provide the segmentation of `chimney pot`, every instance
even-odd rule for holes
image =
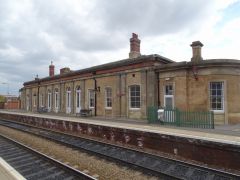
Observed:
[[[138,35],[134,33],[132,33],[132,38],[130,38],[130,49],[129,58],[136,58],[140,56],[141,56],[140,51],[140,42],[142,42],[138,39]]]
[[[132,38],[138,38],[138,35],[134,33],[132,33]]]
[[[49,65],[49,75],[50,77],[54,76],[55,72],[54,74],[55,69],[54,71],[55,67],[53,64],[53,61],[51,61],[51,65]]]

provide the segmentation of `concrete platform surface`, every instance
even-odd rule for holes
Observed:
[[[184,128],[165,126],[160,125],[156,124],[149,124],[143,120],[135,120],[121,119],[123,120],[118,119],[116,120],[112,119],[108,119],[101,117],[90,117],[86,118],[69,116],[62,116],[51,114],[47,114],[49,113],[44,114],[25,112],[14,112],[10,111],[0,110],[0,113],[4,113],[21,115],[39,117],[60,120],[78,122],[98,125],[112,127],[142,131],[172,135],[180,137],[183,137],[199,139],[211,141],[224,143],[231,144],[240,145],[240,124],[236,125],[224,125],[220,126],[220,125],[216,126],[215,129],[204,129],[188,128]]]
[[[12,167],[5,161],[0,157],[0,179],[3,180],[27,180],[20,174]]]

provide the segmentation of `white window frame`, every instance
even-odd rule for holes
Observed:
[[[96,93],[93,89],[89,89],[88,92],[88,98],[89,96],[88,100],[89,104],[89,109],[94,109],[95,107],[95,102],[96,104],[95,97],[95,93]],[[91,98],[90,100],[91,96],[91,92],[93,95],[93,106],[91,106]]]
[[[69,88],[67,88],[66,93],[66,112],[67,114],[71,113],[71,89]]]
[[[29,106],[30,108],[30,99],[28,94],[26,97],[26,110],[29,111],[30,110]]]
[[[112,109],[112,89],[111,87],[106,87],[105,90],[105,109]],[[109,93],[108,92],[110,89],[111,96],[109,97],[108,98]],[[111,105],[111,106],[108,106],[108,101],[110,101]]]
[[[164,91],[163,89],[164,93],[164,106],[166,109],[166,98],[171,98],[172,99],[172,103],[173,107],[172,108],[176,107],[175,106],[174,102],[175,104],[174,99],[174,87],[175,89],[174,84],[170,83],[172,84],[168,84],[164,85]],[[167,94],[166,95],[166,90],[167,86],[172,86],[172,94],[171,95]]]
[[[48,102],[47,107],[49,112],[50,112],[52,105],[52,95],[51,91],[48,91],[48,100],[47,104]]]
[[[210,110],[216,113],[224,113],[225,111],[225,104],[224,106],[225,102],[224,104],[225,98],[225,83],[224,81],[220,81],[216,80],[218,81],[210,81],[209,84],[209,104]],[[212,109],[211,94],[211,89],[212,91],[211,87],[211,83],[222,83],[222,94],[221,98],[222,108],[221,110],[217,109]]]
[[[81,109],[81,91],[80,87],[77,87],[76,90],[76,98],[75,96],[76,100],[76,112],[79,113]]]
[[[36,107],[36,103],[37,105],[36,100],[37,96],[36,95],[34,96],[33,94],[33,107]]]
[[[41,107],[45,106],[43,105],[44,103],[43,104],[44,97],[42,93],[40,96],[40,107]]]
[[[129,109],[132,110],[137,110],[141,109],[141,86],[138,84],[132,84],[134,85],[130,85],[129,88]],[[140,92],[139,99],[139,107],[132,107],[131,100],[131,87],[133,87],[134,86],[138,86],[139,88],[139,94]]]
[[[55,107],[55,111],[58,112],[59,108],[59,93],[57,89],[56,89],[54,93],[54,97]]]

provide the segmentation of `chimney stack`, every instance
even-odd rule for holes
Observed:
[[[194,41],[190,46],[192,47],[192,51],[193,55],[191,59],[191,61],[196,63],[202,60],[203,60],[203,59],[201,55],[201,49],[203,45],[200,41]]]
[[[132,38],[130,38],[130,49],[129,58],[136,58],[140,56],[141,56],[140,51],[140,42],[142,42],[138,39],[138,35],[134,33],[132,33]]]
[[[49,75],[50,77],[54,76],[54,70],[55,66],[54,66],[52,61],[51,60],[51,65],[49,65]]]

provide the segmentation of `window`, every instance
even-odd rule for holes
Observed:
[[[166,108],[173,109],[174,107],[174,92],[173,85],[171,84],[167,84],[169,85],[165,85],[164,92],[164,107]]]
[[[51,91],[48,91],[48,109],[50,112],[51,106]]]
[[[55,110],[58,110],[59,106],[59,96],[58,89],[55,89]]]
[[[173,85],[166,85],[165,88],[165,95],[173,95]]]
[[[72,88],[68,87],[66,89],[66,112],[67,114],[71,113],[71,89]]]
[[[76,96],[77,104],[78,109],[80,106],[80,100],[79,102],[80,98],[80,92],[77,92]]]
[[[89,90],[89,108],[94,108],[95,106],[95,94],[94,90]]]
[[[112,108],[112,89],[110,88],[106,88],[105,91],[105,107],[108,108]]]
[[[133,85],[131,86],[130,87],[130,93],[129,91],[130,97],[130,108],[140,108],[140,86],[138,85]]]
[[[224,82],[210,82],[210,106],[211,110],[222,111],[224,111]]]
[[[42,93],[40,96],[40,106],[43,107],[44,105],[43,106],[44,103],[43,102],[44,98]]]
[[[33,96],[33,105],[35,108],[37,103],[36,102],[37,98],[35,93]]]
[[[79,108],[80,108],[80,100],[81,96],[80,98],[81,89],[80,91],[80,87],[79,85],[76,89],[76,107]]]
[[[26,97],[26,108],[28,112],[29,108],[30,102],[29,103],[30,99],[28,94]]]
[[[70,100],[71,96],[71,90],[69,86],[67,89],[67,97],[66,95],[67,101],[67,107],[70,108],[71,104],[71,98]]]

